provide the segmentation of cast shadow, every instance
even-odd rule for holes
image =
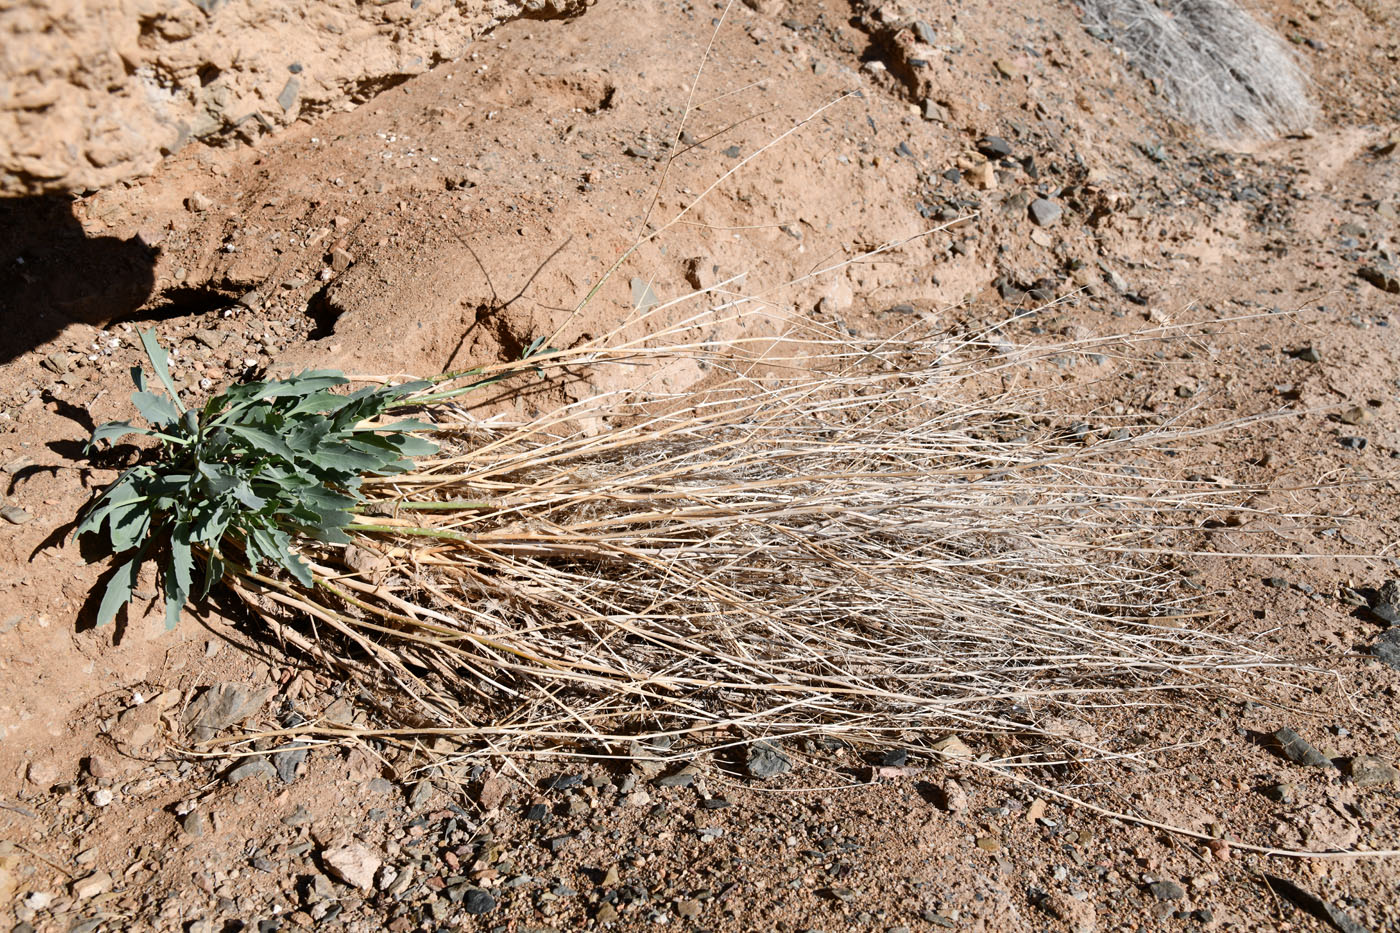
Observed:
[[[114,237],[88,237],[74,213],[74,199],[66,195],[0,199],[0,364],[6,363],[58,335],[71,322],[103,326],[135,311],[147,301],[153,291],[156,250],[137,237],[125,240]]]

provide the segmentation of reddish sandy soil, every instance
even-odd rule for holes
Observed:
[[[907,58],[874,37],[900,10],[810,1],[733,8],[667,2],[601,4],[575,21],[508,24],[450,61],[349,111],[296,126],[252,148],[187,148],[144,181],[79,198],[0,202],[0,456],[8,518],[0,532],[0,922],[40,930],[542,929],[869,930],[1343,929],[1289,883],[1369,930],[1400,929],[1400,872],[1389,858],[1266,858],[1229,843],[1308,850],[1400,848],[1400,788],[1379,765],[1371,783],[1355,759],[1400,760],[1399,673],[1369,653],[1385,625],[1364,607],[1400,569],[1400,297],[1358,276],[1363,266],[1394,273],[1400,250],[1396,33],[1377,3],[1275,2],[1265,18],[1299,44],[1324,110],[1311,134],[1265,143],[1222,145],[1175,124],[1140,76],[1082,28],[1069,4],[1022,3],[1010,14],[934,0],[919,12],[939,41],[922,75],[933,102],[912,96]],[[142,361],[135,328],[155,327],[191,397],[255,372],[337,367],[354,374],[425,374],[517,357],[532,340],[561,326],[565,342],[604,332],[626,312],[635,278],[664,298],[689,291],[688,274],[715,278],[862,332],[890,331],[914,316],[957,330],[985,326],[1056,297],[1062,301],[1003,328],[1009,342],[1053,344],[1196,321],[1195,337],[1043,363],[1028,379],[1053,390],[1062,417],[1095,425],[1122,416],[1205,423],[1271,412],[1278,416],[1184,443],[1169,465],[1184,481],[1247,485],[1260,521],[1196,529],[1180,567],[1211,625],[1333,674],[1235,680],[1235,697],[1177,700],[1148,715],[1085,714],[1083,726],[1116,750],[1163,749],[1138,763],[1081,763],[1029,776],[912,756],[904,767],[873,773],[870,750],[791,745],[792,773],[757,783],[726,759],[702,755],[693,787],[666,787],[622,764],[479,755],[424,773],[410,750],[357,740],[315,747],[292,779],[225,779],[235,760],[195,750],[180,713],[204,686],[231,681],[274,692],[241,729],[271,727],[292,706],[309,717],[351,717],[358,696],[271,641],[253,618],[215,601],[165,632],[156,612],[96,630],[90,593],[101,572],[67,536],[75,513],[118,464],[81,458],[92,425],[128,416],[128,368]],[[694,203],[684,220],[638,251],[580,315],[568,312],[641,232]],[[1262,738],[1287,725],[1338,765],[1306,768],[1286,760]],[[781,284],[861,252],[972,214],[976,216],[830,275]],[[1226,841],[1213,843],[1098,813],[1057,794]],[[373,859],[365,888],[333,866],[343,845]],[[525,415],[586,389],[576,384],[517,399]],[[696,70],[713,33],[682,149],[673,149]],[[1064,209],[1055,224],[1036,226],[1027,205],[1043,195]],[[999,135],[1013,152],[986,172],[978,141]]]

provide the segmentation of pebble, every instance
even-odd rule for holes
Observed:
[[[1270,734],[1279,751],[1287,758],[1297,764],[1312,767],[1332,767],[1331,761],[1297,733],[1288,727],[1283,727]]]
[[[693,785],[699,773],[697,768],[692,764],[687,764],[677,772],[662,777],[656,780],[655,784],[662,787],[689,787]]]
[[[1185,897],[1186,893],[1184,888],[1176,882],[1168,880],[1149,883],[1148,890],[1153,896],[1160,900],[1179,900]]]
[[[1338,438],[1338,443],[1343,447],[1348,449],[1359,450],[1364,449],[1368,443],[1366,438],[1357,436],[1342,436]]]
[[[1063,214],[1063,209],[1053,201],[1043,198],[1038,198],[1030,203],[1029,212],[1032,222],[1041,227],[1049,226],[1057,222]]]
[[[1400,294],[1400,278],[1375,267],[1367,266],[1360,269],[1357,274],[1365,281],[1381,291],[1393,294]]]
[[[113,802],[114,796],[111,790],[104,788],[100,788],[92,793],[91,798],[91,802],[99,808],[108,806]]]
[[[10,524],[19,525],[25,524],[32,521],[33,517],[28,511],[18,506],[10,505],[6,505],[0,508],[0,516]]]
[[[194,838],[199,838],[205,836],[207,821],[205,815],[200,809],[192,809],[181,818],[180,824],[185,834]]]
[[[747,749],[746,768],[750,776],[760,779],[766,779],[790,771],[792,767],[792,761],[776,747],[768,742],[754,742]]]
[[[361,890],[370,890],[373,886],[374,877],[382,862],[381,858],[365,846],[357,843],[349,843],[334,848],[323,850],[321,854],[321,861],[331,875]]]
[[[1400,670],[1400,625],[1396,625],[1385,632],[1371,645],[1369,650],[1370,654],[1396,670]]]
[[[1370,755],[1362,755],[1354,758],[1349,762],[1348,772],[1353,783],[1359,787],[1366,787],[1386,785],[1400,785],[1400,770],[1378,756]]]
[[[981,138],[977,143],[976,148],[979,153],[991,160],[1007,158],[1012,154],[1012,147],[1003,137],[989,135]]]
[[[618,912],[613,904],[605,902],[597,910],[594,915],[595,921],[599,924],[603,924],[615,922],[619,916]]]
[[[1320,353],[1315,347],[1307,346],[1291,351],[1290,355],[1301,361],[1315,363],[1320,362],[1322,357]]]
[[[1370,604],[1369,608],[1371,612],[1383,621],[1389,624],[1400,624],[1400,579],[1393,579],[1388,581],[1378,590],[1375,598]]]
[[[113,886],[113,879],[106,871],[98,871],[72,883],[71,891],[73,896],[80,900],[86,900],[111,890]]]
[[[212,737],[218,731],[241,722],[259,711],[275,690],[271,687],[259,688],[233,683],[220,683],[209,687],[198,696],[185,711],[183,721],[197,740],[204,741]]]
[[[270,762],[263,758],[252,758],[230,769],[225,776],[225,780],[231,784],[236,784],[251,778],[261,778],[268,780],[277,776],[277,770]]]
[[[1278,783],[1261,787],[1258,791],[1268,799],[1283,804],[1289,804],[1294,801],[1296,793],[1296,786],[1290,783]]]
[[[1040,908],[1053,917],[1063,922],[1075,933],[1092,933],[1096,928],[1096,911],[1092,904],[1058,892],[1046,895],[1039,903]]]
[[[488,891],[476,887],[470,887],[465,890],[461,901],[463,910],[470,915],[480,915],[488,913],[496,907],[496,900]]]

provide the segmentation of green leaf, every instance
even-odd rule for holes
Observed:
[[[279,436],[266,430],[241,424],[229,424],[225,429],[229,434],[242,439],[262,453],[281,458],[290,461],[296,461],[296,455]]]
[[[168,355],[158,342],[154,328],[148,330],[139,332],[143,347],[153,367],[155,374],[171,398],[177,410],[182,413],[186,410],[180,400],[168,370]]]
[[[96,428],[89,442],[89,452],[101,441],[113,442],[129,434],[149,435],[154,433],[147,429],[135,426],[128,422],[108,422]]]
[[[149,422],[162,429],[179,420],[180,414],[166,397],[139,390],[131,395],[133,402],[142,415]]]
[[[172,529],[170,544],[171,560],[171,568],[177,586],[181,593],[188,594],[192,587],[193,559],[191,547],[192,528],[190,522],[178,522]]]
[[[168,570],[163,576],[164,601],[165,609],[165,629],[170,632],[177,627],[181,611],[188,599],[188,590],[181,588],[179,582]]]
[[[97,613],[96,626],[101,627],[111,622],[115,617],[120,609],[130,601],[135,586],[145,549],[118,567],[110,579]]]
[[[147,384],[144,372],[140,366],[135,366],[130,368],[130,373],[137,390],[143,393],[147,388]]]

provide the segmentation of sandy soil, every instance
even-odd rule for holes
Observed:
[[[1400,254],[1400,153],[1393,93],[1397,42],[1379,5],[1277,2],[1266,11],[1273,26],[1299,41],[1325,113],[1307,136],[1226,148],[1174,123],[1139,77],[1081,28],[1070,6],[1038,2],[1008,15],[934,0],[919,11],[934,48],[897,40],[915,14],[890,6],[795,2],[724,8],[669,2],[602,4],[572,22],[515,22],[365,104],[230,150],[190,144],[147,179],[74,200],[0,201],[0,432],[6,522],[0,525],[0,896],[18,929],[641,929],[663,924],[706,930],[1330,929],[1400,929],[1400,874],[1390,859],[1268,859],[1241,847],[1400,849],[1398,672],[1370,653],[1386,626],[1368,607],[1400,569],[1396,556],[1400,452],[1400,296],[1383,290]],[[165,633],[156,612],[94,630],[91,591],[101,573],[67,536],[74,513],[120,464],[80,457],[93,424],[128,416],[128,368],[142,361],[135,328],[156,326],[191,397],[255,372],[336,366],[352,373],[424,375],[517,356],[530,341],[562,326],[565,341],[604,331],[628,309],[635,278],[664,298],[742,274],[734,286],[865,333],[889,332],[912,318],[976,329],[1061,298],[1004,326],[1007,341],[1056,343],[1198,321],[1195,338],[1049,362],[1027,378],[1056,392],[1063,417],[1097,426],[1124,415],[1194,423],[1279,414],[1181,447],[1169,464],[1186,483],[1262,485],[1260,522],[1195,528],[1181,586],[1199,590],[1207,622],[1332,673],[1294,687],[1253,678],[1244,694],[1127,717],[1086,711],[1085,727],[1118,752],[1166,748],[1137,762],[1069,763],[1055,774],[1006,772],[979,761],[953,763],[793,742],[791,773],[760,783],[723,756],[700,755],[691,782],[656,783],[679,766],[479,756],[425,773],[411,749],[353,739],[316,747],[287,776],[228,777],[245,760],[196,751],[182,712],[210,684],[241,683],[270,695],[239,727],[253,732],[300,715],[350,723],[363,699],[266,638],[256,621],[216,600]],[[636,254],[580,315],[569,311],[647,225],[670,219],[718,181],[678,224]],[[1265,737],[1292,727],[1336,765],[1305,767],[1285,759]],[[840,273],[783,284],[847,256],[970,217]],[[587,389],[575,384],[517,400],[525,414]],[[680,149],[674,148],[690,86],[713,35]],[[1053,224],[1030,219],[1036,197],[1062,208]],[[1003,139],[1011,155],[987,165],[988,135]],[[1151,821],[1186,828],[1214,842],[1153,828]],[[996,759],[999,749],[969,736],[974,753]],[[1102,817],[1084,802],[1149,822]]]

